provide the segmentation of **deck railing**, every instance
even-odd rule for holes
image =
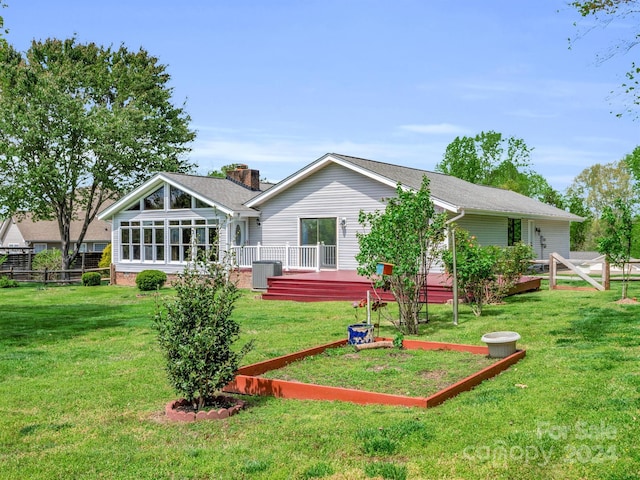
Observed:
[[[326,245],[319,243],[315,245],[293,245],[287,244],[278,246],[262,245],[259,243],[254,246],[231,246],[229,249],[233,255],[237,266],[241,268],[252,268],[253,262],[260,261],[281,261],[283,270],[314,270],[318,271],[322,268],[336,268],[336,245]]]

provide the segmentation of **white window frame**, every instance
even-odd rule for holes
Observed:
[[[93,243],[92,248],[92,252],[96,253],[100,253],[104,251],[108,244],[108,242],[96,242],[98,243]]]

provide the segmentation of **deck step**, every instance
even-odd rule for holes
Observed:
[[[303,275],[288,275],[267,278],[268,289],[261,295],[264,300],[287,300],[304,302],[325,301],[359,301],[367,297],[367,291],[373,291],[372,283],[365,278],[346,274],[344,280],[334,273],[331,278],[322,278],[322,273],[310,278]],[[428,286],[427,297],[429,303],[444,303],[453,297],[449,286],[436,284]],[[383,301],[395,301],[393,295],[388,291],[375,290],[374,298],[379,298]]]
[[[373,290],[371,283],[368,279],[358,276],[355,272],[343,271],[332,271],[301,274],[292,274],[267,278],[268,289],[261,295],[264,300],[287,300],[303,302],[328,301],[344,301],[355,302],[366,298],[367,292]],[[441,304],[453,299],[453,292],[446,276],[439,274],[429,274],[427,289],[427,303]],[[524,277],[509,294],[515,294],[540,289],[540,279],[535,277]],[[395,301],[393,295],[389,292],[377,290],[373,298],[379,298],[383,301]]]

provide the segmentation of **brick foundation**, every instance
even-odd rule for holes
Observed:
[[[238,288],[243,289],[252,289],[252,273],[251,269],[243,269],[238,271],[233,272],[232,277],[234,281],[237,281]],[[138,272],[115,272],[115,275],[112,275],[112,284],[124,286],[136,286],[135,280]],[[172,282],[176,280],[177,276],[176,274],[167,274],[167,285],[171,285]]]

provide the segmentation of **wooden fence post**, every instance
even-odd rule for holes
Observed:
[[[556,287],[557,283],[556,272],[557,274],[557,264],[553,255],[554,254],[550,254],[549,257],[549,289],[552,290]]]

